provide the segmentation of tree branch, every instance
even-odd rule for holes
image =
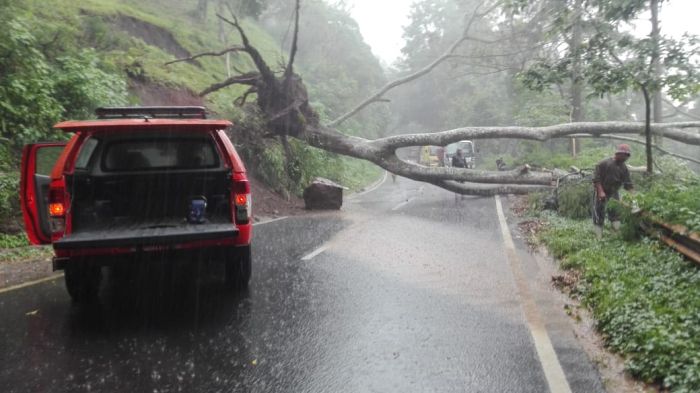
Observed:
[[[495,9],[498,3],[496,3],[484,13],[478,15],[478,10],[481,5],[477,7],[467,23],[462,36],[454,42],[450,46],[442,55],[420,70],[401,78],[395,80],[388,83],[377,92],[372,95],[345,114],[334,120],[329,123],[327,127],[335,127],[354,115],[372,103],[377,102],[386,93],[396,87],[407,83],[419,78],[429,73],[439,65],[451,57],[460,45],[464,42],[469,39],[468,33],[475,20],[486,15]]]
[[[260,74],[256,72],[251,72],[242,75],[238,75],[227,79],[225,81],[213,84],[205,89],[199,93],[199,96],[202,97],[219,90],[232,85],[238,84],[252,86],[256,86],[260,79]]]
[[[446,181],[431,183],[433,184],[447,190],[466,195],[489,196],[507,194],[526,194],[534,192],[540,192],[547,191],[552,188],[548,186],[526,185],[519,185],[501,184],[487,185],[475,183],[463,183],[451,181]]]
[[[504,138],[523,139],[540,141],[584,133],[598,136],[604,134],[642,134],[644,130],[644,123],[624,122],[578,122],[542,127],[466,127],[433,133],[397,135],[378,139],[370,142],[381,149],[428,145],[443,146],[467,139],[483,139]],[[700,122],[683,122],[681,123],[662,123],[652,124],[651,130],[653,134],[662,134],[670,139],[693,145],[700,145],[700,134],[682,131],[681,128],[700,128]]]
[[[670,101],[666,99],[662,101],[673,108],[674,112],[673,114],[668,116],[669,117],[678,114],[682,115],[695,120],[700,120],[700,116],[694,115],[685,111],[681,110],[680,108],[676,106]]]
[[[531,172],[527,166],[504,172],[445,167],[429,167],[402,160],[395,154],[398,148],[414,146],[443,146],[466,139],[501,138],[526,139],[540,141],[583,133],[596,136],[612,134],[641,134],[644,129],[644,123],[618,122],[586,123],[570,123],[544,127],[466,127],[429,134],[398,135],[372,140],[344,135],[335,128],[320,126],[318,115],[309,104],[308,94],[301,78],[292,72],[294,55],[290,54],[290,62],[281,77],[272,72],[259,53],[251,44],[235,16],[232,21],[219,16],[224,21],[234,26],[240,34],[244,49],[252,58],[258,71],[236,76],[207,88],[203,95],[233,84],[241,84],[251,86],[242,99],[253,92],[257,92],[257,103],[265,118],[270,135],[285,138],[291,136],[323,150],[369,161],[393,173],[419,181],[427,182],[446,189],[464,194],[489,195],[504,193],[522,193],[551,188],[553,174],[546,172]],[[350,112],[330,124],[338,124],[369,104],[383,99],[383,94],[394,87],[425,75],[446,59],[453,55],[461,43],[468,39],[468,34],[477,16],[477,9],[467,23],[461,38],[453,43],[443,55],[421,70],[390,83]],[[651,128],[652,133],[662,133],[668,138],[694,145],[700,145],[700,133],[685,131],[689,128],[700,128],[700,122],[656,123]]]
[[[219,57],[232,52],[242,52],[240,51],[246,52],[245,48],[240,46],[235,46],[216,52],[205,52],[194,55],[187,58],[182,58],[171,61],[165,63],[166,66],[169,65],[180,62],[185,62],[192,61],[199,58],[204,57]]]
[[[296,0],[295,13],[295,23],[292,44],[290,51],[290,55],[288,63],[285,69],[285,79],[289,77],[293,74],[293,66],[298,47],[299,20],[300,16],[300,0]]]
[[[247,99],[250,94],[257,94],[258,90],[256,86],[251,86],[243,95],[237,98],[234,102],[234,104],[240,107],[241,107],[246,103]]]
[[[526,185],[549,186],[552,180],[552,174],[543,172],[530,172],[527,166],[520,167],[510,171],[490,171],[445,167],[428,167],[413,163],[404,161],[398,158],[395,153],[396,148],[389,146],[379,146],[372,141],[361,138],[346,136],[334,129],[322,128],[308,130],[301,138],[312,146],[340,154],[370,161],[392,173],[419,181],[423,181],[438,185],[447,180],[461,181],[492,184],[509,184]]]
[[[277,113],[271,116],[268,120],[268,122],[273,122],[278,119],[288,115],[290,113],[295,110],[298,110],[303,103],[301,100],[295,100],[293,103],[288,106]]]
[[[240,36],[246,52],[251,57],[263,80],[267,83],[276,83],[275,75],[264,60],[262,56],[256,48],[252,46],[244,30],[241,26],[232,9],[230,4],[226,3],[233,20],[230,20],[220,14],[216,14],[218,18],[232,26],[237,30]]]
[[[583,122],[543,127],[468,127],[435,133],[400,135],[373,140],[356,137],[347,136],[332,128],[322,127],[307,130],[300,138],[315,147],[340,154],[370,161],[392,173],[419,181],[424,181],[455,192],[478,195],[491,195],[501,193],[524,193],[548,188],[553,180],[552,174],[547,172],[531,172],[524,166],[511,171],[500,172],[444,167],[428,167],[400,160],[396,155],[396,149],[403,147],[432,145],[441,146],[467,139],[498,138],[514,138],[544,141],[553,138],[566,137],[584,134],[591,136],[599,136],[613,134],[641,134],[644,129],[644,123],[613,122],[589,123]],[[700,127],[700,122],[693,123],[661,123],[652,125],[652,133],[664,133],[666,137],[695,145],[700,145],[700,135],[679,130],[679,128]],[[480,187],[471,183],[480,183]]]

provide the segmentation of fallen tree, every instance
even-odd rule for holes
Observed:
[[[243,28],[233,13],[231,19],[219,14],[221,20],[230,25],[240,34],[242,44],[217,52],[204,53],[172,62],[186,61],[203,56],[220,56],[226,53],[246,53],[256,66],[256,71],[245,72],[204,89],[199,95],[203,96],[233,85],[249,86],[248,91],[236,102],[242,106],[250,94],[257,94],[256,103],[266,120],[269,136],[279,137],[289,158],[290,153],[286,142],[288,136],[302,140],[312,146],[336,153],[370,161],[392,173],[415,180],[427,182],[454,192],[474,195],[519,194],[548,189],[554,179],[552,173],[531,171],[528,165],[510,171],[502,172],[443,167],[428,167],[400,159],[396,153],[399,148],[430,145],[441,146],[467,139],[480,139],[511,138],[540,141],[582,134],[597,136],[612,134],[644,134],[644,123],[622,122],[586,122],[562,124],[544,127],[465,127],[438,132],[398,135],[372,140],[346,135],[333,127],[372,103],[383,101],[383,95],[393,88],[413,80],[432,70],[442,62],[452,57],[456,48],[468,40],[483,41],[468,34],[473,21],[489,12],[492,8],[480,14],[477,10],[472,14],[461,37],[449,48],[447,52],[418,72],[390,83],[358,105],[350,112],[326,125],[322,124],[318,115],[309,104],[307,90],[301,77],[294,72],[293,64],[296,55],[299,26],[299,0],[296,5],[294,34],[288,63],[282,73],[275,73],[258,51],[250,42]],[[651,129],[652,133],[692,145],[700,145],[700,134],[687,131],[688,128],[700,128],[700,122],[654,124]]]

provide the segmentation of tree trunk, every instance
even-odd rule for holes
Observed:
[[[652,23],[651,39],[653,47],[651,62],[653,70],[654,80],[660,80],[662,75],[662,67],[660,63],[660,30],[658,14],[659,14],[659,0],[651,0],[650,6],[651,12],[651,25]],[[662,92],[658,89],[656,89],[653,94],[653,119],[654,123],[659,123],[663,122],[662,100]],[[658,146],[663,144],[663,135],[659,135],[655,137],[655,142]]]
[[[570,49],[574,55],[574,62],[572,67],[571,82],[571,122],[580,122],[584,120],[583,95],[583,86],[581,82],[581,57],[580,53],[582,36],[581,26],[582,0],[575,0],[574,7],[574,12],[572,30],[572,36],[570,44]],[[574,158],[577,154],[577,142],[575,138],[571,138],[571,152]]]
[[[196,15],[199,20],[201,21],[205,21],[207,16],[208,6],[209,0],[198,0],[196,11]]]
[[[646,137],[647,159],[647,171],[652,172],[651,135],[665,132],[666,137],[689,144],[700,145],[700,133],[684,131],[688,128],[700,128],[700,122],[665,123],[651,125],[651,99],[647,85],[640,86],[643,91],[646,105],[646,118],[644,124],[628,122],[580,122],[541,127],[464,127],[441,132],[397,135],[371,140],[343,134],[332,126],[365,107],[401,81],[391,82],[377,94],[369,98],[346,115],[326,126],[322,125],[319,116],[309,104],[308,94],[302,79],[292,71],[292,63],[288,63],[283,76],[278,78],[255,47],[251,44],[235,16],[233,21],[218,16],[231,25],[241,34],[242,47],[235,50],[247,53],[257,68],[257,72],[251,72],[233,77],[224,82],[217,83],[203,90],[202,96],[234,84],[250,86],[257,94],[257,104],[267,123],[268,136],[279,137],[288,158],[292,153],[285,141],[288,135],[301,140],[312,146],[336,153],[369,161],[395,174],[415,180],[427,182],[449,190],[465,194],[488,195],[507,193],[526,193],[550,188],[554,174],[546,172],[532,172],[527,165],[508,171],[489,171],[444,167],[429,167],[400,159],[396,153],[398,148],[417,146],[443,146],[463,140],[480,139],[519,139],[546,141],[555,138],[566,138],[576,134],[598,135],[607,134],[638,134],[643,131]],[[222,56],[225,52],[206,54],[212,56]],[[299,26],[295,26],[295,41]],[[289,58],[294,59],[294,49]],[[414,74],[407,79],[419,77]]]
[[[648,174],[653,174],[652,142],[651,125],[651,98],[647,87],[642,85],[642,90],[645,102],[645,136],[646,164],[646,169]]]

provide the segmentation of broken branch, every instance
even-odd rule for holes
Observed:
[[[378,101],[385,94],[394,88],[412,81],[421,77],[429,73],[446,60],[452,57],[459,46],[464,42],[469,39],[468,33],[475,20],[486,15],[495,9],[495,4],[484,13],[478,14],[478,6],[467,23],[462,36],[454,42],[450,46],[442,55],[423,68],[413,73],[401,78],[395,80],[388,83],[377,92],[363,101],[355,107],[345,114],[330,122],[327,127],[335,127],[354,115],[369,105]]]
[[[211,93],[232,85],[239,84],[251,86],[256,86],[260,78],[260,74],[256,72],[251,72],[241,75],[239,75],[229,78],[225,81],[213,84],[199,93],[199,96],[205,96]]]
[[[194,55],[187,58],[182,58],[171,61],[165,63],[166,66],[180,62],[185,62],[192,61],[199,58],[204,57],[219,57],[232,52],[237,52],[246,51],[244,47],[239,46],[235,46],[216,52],[205,52]]]

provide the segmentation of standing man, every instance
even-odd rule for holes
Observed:
[[[467,165],[466,160],[463,154],[463,150],[461,149],[457,149],[456,153],[452,156],[451,163],[452,167],[459,168],[467,168]],[[464,200],[464,195],[460,194],[459,198],[457,193],[455,193],[455,202],[456,202],[460,199]]]
[[[452,167],[462,168],[466,168],[467,166],[465,158],[463,154],[463,150],[461,149],[457,149],[456,153],[452,156],[452,162],[451,160]]]
[[[633,185],[630,179],[629,171],[624,162],[631,156],[630,146],[626,144],[621,144],[617,146],[614,157],[603,160],[596,167],[593,180],[594,190],[593,223],[596,234],[598,238],[602,237],[607,202],[612,198],[619,200],[619,190],[621,186],[630,191],[633,190]],[[620,229],[619,213],[613,210],[608,210],[608,216],[614,229],[616,230]]]

